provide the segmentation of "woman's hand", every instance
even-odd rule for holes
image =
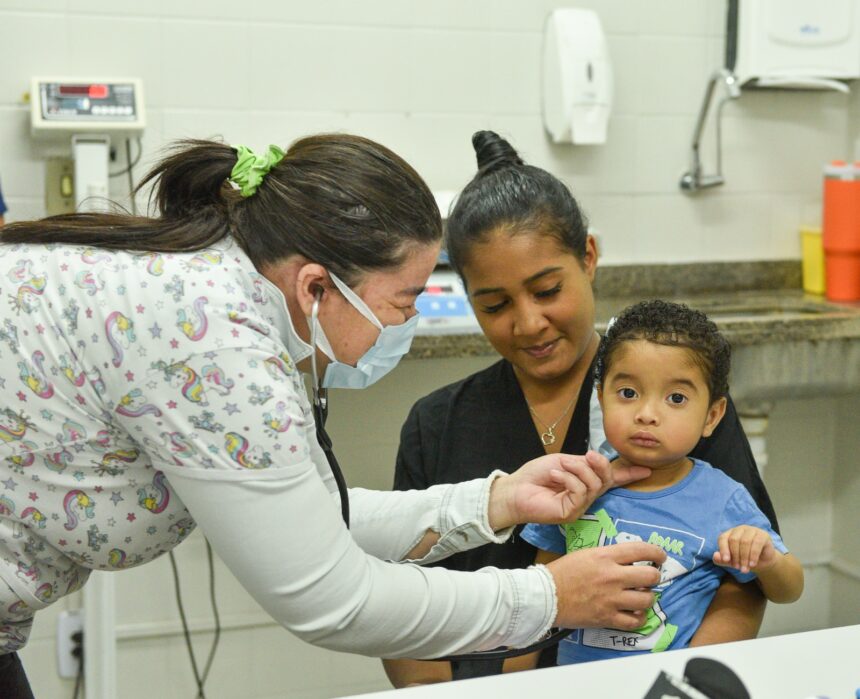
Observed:
[[[499,478],[492,485],[488,510],[490,526],[496,531],[512,525],[530,522],[552,524],[572,521],[579,517],[592,502],[610,488],[645,478],[650,474],[650,469],[637,466],[615,466],[598,452],[590,451],[585,455],[549,454],[528,462],[513,473]]]
[[[636,629],[645,622],[644,612],[654,603],[654,595],[650,588],[660,582],[659,566],[665,561],[666,553],[656,546],[642,542],[630,542],[610,546],[584,549],[567,554],[545,565],[555,580],[558,604],[558,610],[555,625],[567,628],[602,627],[630,630]],[[632,565],[649,561],[652,565]]]

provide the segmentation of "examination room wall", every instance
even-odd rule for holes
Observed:
[[[207,0],[0,0],[0,175],[11,221],[44,214],[45,160],[29,138],[28,108],[21,99],[34,75],[142,77],[147,95],[147,124],[138,179],[166,144],[175,138],[218,136],[259,148],[323,130],[352,131],[380,140],[407,158],[436,190],[457,190],[474,174],[471,132],[490,127],[511,138],[527,160],[555,172],[572,186],[600,237],[603,264],[798,259],[798,227],[819,221],[821,164],[835,157],[852,158],[858,98],[832,93],[748,92],[725,107],[723,125],[725,186],[694,198],[679,195],[677,181],[688,163],[689,141],[708,74],[722,62],[725,2],[716,0],[595,0],[566,3],[544,0],[291,0]],[[860,530],[856,417],[860,399],[844,398],[777,402],[770,422],[768,481],[788,543],[807,565],[807,595],[795,606],[768,609],[766,634],[860,621],[860,559],[854,533]],[[301,643],[273,624],[219,563],[217,570],[218,599],[224,630],[207,689],[208,697],[328,697],[388,686],[377,660],[320,651]],[[550,146],[539,116],[541,27],[547,11],[566,4],[598,10],[607,35],[615,73],[615,101],[605,146]],[[179,623],[168,560],[117,575],[119,695],[125,698],[194,696],[193,682]],[[390,488],[399,426],[416,397],[493,361],[482,359],[408,361],[369,392],[336,392],[330,427],[351,484]],[[73,683],[57,678],[54,641],[58,612],[82,604],[78,593],[40,614],[23,657],[38,696],[70,696]],[[205,551],[197,533],[177,551],[183,594],[200,663],[212,638]],[[113,180],[113,196],[125,201],[125,181]],[[709,130],[703,156],[714,163]],[[311,529],[286,535],[314,537]]]

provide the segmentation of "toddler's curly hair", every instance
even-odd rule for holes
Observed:
[[[682,304],[658,300],[650,300],[637,303],[623,310],[608,329],[599,346],[595,373],[597,381],[601,383],[608,372],[615,354],[624,343],[633,340],[645,340],[659,344],[687,349],[695,363],[701,368],[708,384],[710,402],[727,395],[731,350],[728,341],[722,336],[714,322],[710,321],[704,313]]]

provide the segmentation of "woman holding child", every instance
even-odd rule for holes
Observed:
[[[33,697],[17,652],[26,644],[35,613],[83,587],[92,569],[118,571],[148,562],[179,545],[198,524],[214,550],[262,607],[286,629],[316,646],[371,655],[428,657],[506,646],[525,647],[543,637],[553,624],[639,626],[657,571],[627,563],[664,560],[661,549],[644,543],[580,553],[525,570],[464,574],[415,566],[485,542],[504,543],[518,522],[570,520],[582,504],[613,484],[646,476],[646,468],[621,472],[588,465],[581,457],[547,455],[517,471],[407,494],[352,489],[350,520],[318,437],[302,373],[310,372],[315,387],[363,387],[378,379],[406,352],[417,321],[414,304],[438,257],[442,231],[438,208],[423,179],[395,153],[368,139],[339,133],[302,138],[285,151],[273,145],[264,154],[212,141],[181,142],[143,181],[153,187],[153,216],[81,213],[7,225],[0,236],[0,295],[12,302],[0,329],[0,462],[5,468],[0,508],[0,698]],[[294,532],[313,530],[313,546]]]
[[[447,246],[451,263],[463,279],[481,328],[502,359],[488,368],[418,400],[402,429],[394,488],[411,489],[481,477],[497,468],[507,470],[544,453],[583,454],[605,443],[601,412],[594,384],[594,369],[600,338],[594,329],[593,285],[598,255],[581,211],[565,185],[545,170],[524,164],[513,148],[495,133],[483,131],[473,137],[479,170],[460,196],[448,219]],[[726,397],[725,414],[709,435],[702,438],[689,455],[710,463],[744,486],[775,530],[777,521],[730,397]],[[756,585],[726,580],[720,587],[690,644],[696,645],[755,637],[766,603]],[[384,665],[395,687],[501,672],[502,662],[471,661],[454,664],[390,659]],[[505,547],[483,547],[450,557],[443,564],[451,569],[474,570],[488,565],[503,568],[524,568],[535,561],[536,549],[521,538],[518,531]],[[504,672],[555,663],[554,652],[537,659],[529,656],[505,661]]]

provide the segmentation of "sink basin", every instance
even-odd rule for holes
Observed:
[[[801,340],[741,346],[733,350],[730,384],[732,396],[739,402],[748,402],[852,393],[860,390],[860,340],[842,340],[817,341]]]
[[[732,396],[740,403],[849,393],[860,390],[860,342],[856,333],[845,332],[846,326],[860,326],[860,309],[798,297],[691,304],[703,311],[723,329],[733,346],[731,385]],[[757,341],[748,339],[757,334]]]
[[[845,311],[846,306],[830,302],[822,297],[799,294],[775,293],[760,292],[762,293],[739,293],[733,295],[690,297],[684,302],[709,314],[713,313],[752,314],[818,314]]]
[[[769,305],[754,306],[734,305],[720,306],[710,310],[700,309],[706,312],[710,318],[716,322],[737,321],[743,321],[751,318],[762,319],[769,317],[774,318],[794,319],[805,316],[818,315],[829,312],[827,308],[812,305],[792,307],[776,307]]]
[[[679,298],[674,299],[704,312],[715,322],[732,345],[732,372],[730,378],[731,393],[737,402],[749,405],[764,401],[838,394],[860,391],[860,306],[834,304],[796,292],[754,292]],[[623,306],[607,309],[612,316]]]

